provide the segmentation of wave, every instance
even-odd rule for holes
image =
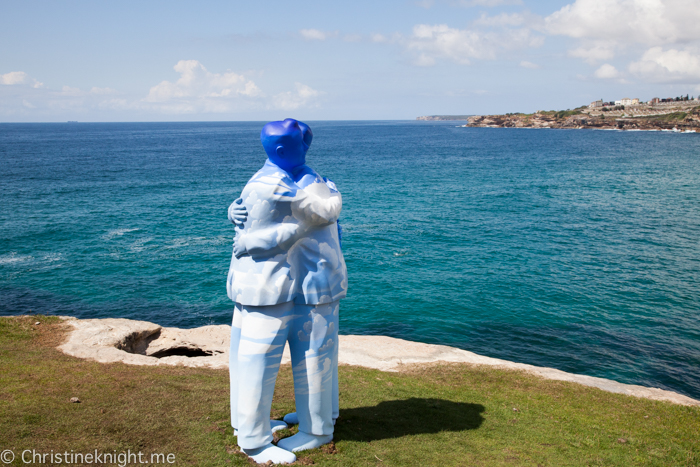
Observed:
[[[16,252],[12,252],[6,255],[0,256],[0,265],[14,264],[32,260],[34,258],[29,255],[19,255],[18,256]]]
[[[123,236],[124,234],[140,230],[139,228],[124,228],[120,229],[117,229],[111,230],[101,237],[104,239],[107,240],[120,236]]]
[[[51,253],[44,255],[41,260],[48,262],[52,262],[59,261],[63,259],[63,254],[59,253]]]

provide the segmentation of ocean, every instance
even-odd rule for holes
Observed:
[[[343,195],[343,247],[350,279],[348,297],[341,302],[340,331],[344,334],[386,335],[416,341],[454,346],[492,357],[671,390],[700,399],[700,135],[653,132],[463,128],[452,122],[374,121],[308,122],[316,135],[306,160],[319,173],[332,179]],[[230,323],[233,307],[226,295],[226,276],[231,256],[233,227],[227,220],[227,207],[266,160],[258,136],[264,122],[220,122],[212,123],[104,123],[0,124],[0,316],[33,313],[70,315],[82,318],[124,317],[180,327]]]

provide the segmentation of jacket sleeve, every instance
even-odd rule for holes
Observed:
[[[298,189],[294,197],[278,198],[276,208],[280,208],[282,203],[289,203],[293,216],[297,222],[283,222],[250,232],[242,231],[237,234],[245,237],[244,241],[247,253],[255,258],[270,257],[288,250],[298,239],[305,235],[309,228],[331,225],[337,221],[342,207],[342,198],[338,192],[325,199],[307,190]]]
[[[342,207],[342,196],[338,193],[333,193],[329,198],[325,199],[306,190],[299,189],[296,194],[291,205],[293,216],[301,222],[317,226],[325,226],[335,223],[339,218]]]
[[[241,231],[236,234],[245,237],[245,245],[247,253],[256,258],[271,257],[284,252],[288,250],[299,237],[300,225],[291,223],[280,223],[280,224],[248,233]]]

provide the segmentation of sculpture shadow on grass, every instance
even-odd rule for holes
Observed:
[[[384,439],[395,438],[411,435],[433,433],[448,431],[460,431],[478,429],[484,421],[482,414],[485,410],[484,405],[430,398],[411,398],[403,400],[384,401],[375,406],[367,407],[360,407],[340,410],[340,417],[335,427],[334,436],[335,441],[346,440],[361,441],[366,442]]]

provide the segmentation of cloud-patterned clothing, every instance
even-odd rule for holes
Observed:
[[[245,449],[258,448],[272,441],[269,416],[276,378],[285,342],[290,343],[299,431],[315,435],[333,434],[333,418],[338,416],[338,385],[337,376],[339,299],[345,297],[347,288],[347,270],[340,247],[337,222],[342,206],[342,198],[333,184],[325,181],[306,165],[296,169],[295,178],[268,160],[260,171],[254,175],[243,190],[241,197],[249,215],[242,229],[236,228],[236,245],[243,245],[246,253],[238,258],[233,254],[227,282],[228,295],[236,304],[232,325],[230,361],[232,427],[238,428],[238,444]]]
[[[338,395],[334,393],[333,379],[337,363],[339,301],[317,305],[296,304],[291,302],[259,307],[236,304],[232,324],[230,356],[231,412],[231,425],[238,430],[238,445],[245,449],[255,449],[271,442],[273,438],[269,417],[276,379],[285,343],[289,341],[292,359],[295,396],[300,431],[315,435],[328,435],[333,433],[332,413]]]
[[[302,189],[287,173],[269,161],[252,177],[241,194],[242,204],[247,208],[248,217],[242,230],[237,228],[237,236],[243,237],[250,253],[239,258],[232,257],[227,283],[228,296],[237,303],[254,306],[273,305],[290,301],[306,304],[330,303],[344,297],[347,290],[347,272],[338,237],[337,221],[342,207],[342,198],[339,193],[331,191],[325,183],[312,183]]]

